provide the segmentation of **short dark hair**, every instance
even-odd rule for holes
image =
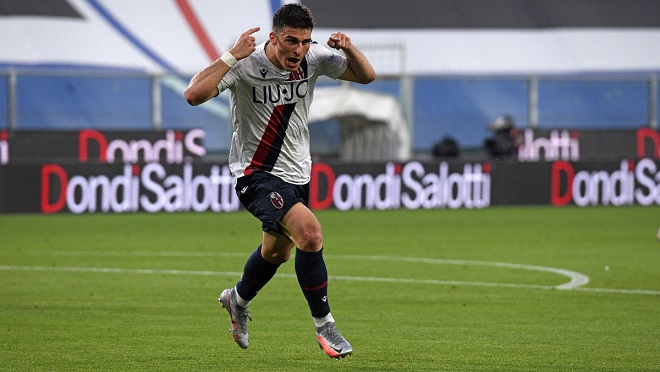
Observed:
[[[313,29],[314,23],[312,14],[309,8],[304,5],[293,3],[288,3],[279,8],[276,12],[273,18],[273,31],[277,33],[282,30],[285,26],[301,29]]]

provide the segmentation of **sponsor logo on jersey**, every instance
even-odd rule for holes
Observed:
[[[286,103],[299,100],[306,97],[309,90],[309,84],[308,80],[304,80],[300,81],[287,81],[284,85],[277,84],[258,86],[252,86],[252,102],[259,104],[274,104],[284,102]]]

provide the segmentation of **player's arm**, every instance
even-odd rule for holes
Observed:
[[[340,32],[332,34],[328,40],[327,44],[331,47],[343,51],[348,63],[347,69],[345,71],[338,79],[364,84],[367,84],[376,79],[376,73],[367,58],[351,43],[350,37]]]
[[[205,102],[219,94],[218,86],[223,77],[229,72],[233,63],[248,56],[255,51],[256,47],[255,38],[251,35],[261,29],[257,27],[247,31],[240,36],[233,47],[229,51],[236,61],[226,61],[227,55],[215,61],[210,65],[198,73],[193,77],[184,93],[184,97],[189,104],[195,106]]]

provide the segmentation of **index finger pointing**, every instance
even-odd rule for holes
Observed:
[[[243,36],[247,36],[259,31],[260,29],[260,27],[256,27],[248,30],[244,33],[243,32]]]

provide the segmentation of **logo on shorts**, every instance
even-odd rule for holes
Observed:
[[[270,196],[270,200],[272,204],[275,208],[279,209],[283,208],[284,204],[284,203],[283,199],[279,193],[275,192],[271,192]]]

